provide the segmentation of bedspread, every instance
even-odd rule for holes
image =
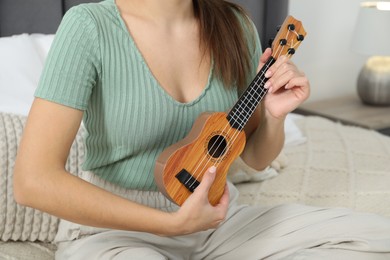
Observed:
[[[280,171],[279,175],[272,179],[257,183],[246,183],[237,185],[240,191],[240,202],[255,205],[255,204],[270,205],[293,202],[326,207],[347,207],[360,211],[371,212],[390,216],[390,137],[381,134],[374,131],[356,127],[343,125],[320,117],[309,116],[296,122],[307,138],[307,142],[301,145],[285,147],[283,151],[287,156],[289,161],[288,166]]]

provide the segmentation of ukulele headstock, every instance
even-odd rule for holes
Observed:
[[[276,59],[281,56],[284,55],[291,57],[304,39],[307,33],[303,27],[302,23],[291,16],[287,16],[285,20],[281,26],[271,45],[272,51],[272,56]]]

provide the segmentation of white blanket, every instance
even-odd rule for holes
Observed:
[[[372,212],[384,215],[390,216],[390,137],[378,133],[374,131],[356,127],[342,125],[320,117],[306,117],[296,123],[307,138],[306,143],[294,146],[286,146],[282,151],[288,158],[288,163],[285,168],[281,169],[279,175],[274,178],[258,183],[250,183],[236,184],[241,194],[240,199],[242,203],[266,205],[273,205],[282,203],[295,202],[309,205],[322,206],[337,206],[348,207],[359,211]]]

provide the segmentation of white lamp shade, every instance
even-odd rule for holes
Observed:
[[[354,33],[352,40],[352,47],[355,51],[363,54],[381,56],[390,56],[390,10],[381,10],[377,8],[377,3],[385,3],[385,5],[390,4],[390,2],[363,2],[360,9],[359,14]]]

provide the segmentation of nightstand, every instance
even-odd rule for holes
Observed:
[[[384,134],[390,136],[390,106],[385,107],[377,106],[371,106],[363,104],[357,96],[346,96],[318,101],[304,103],[293,112],[305,115],[317,115],[325,117],[332,120],[340,122],[344,124],[353,125],[375,130]]]

